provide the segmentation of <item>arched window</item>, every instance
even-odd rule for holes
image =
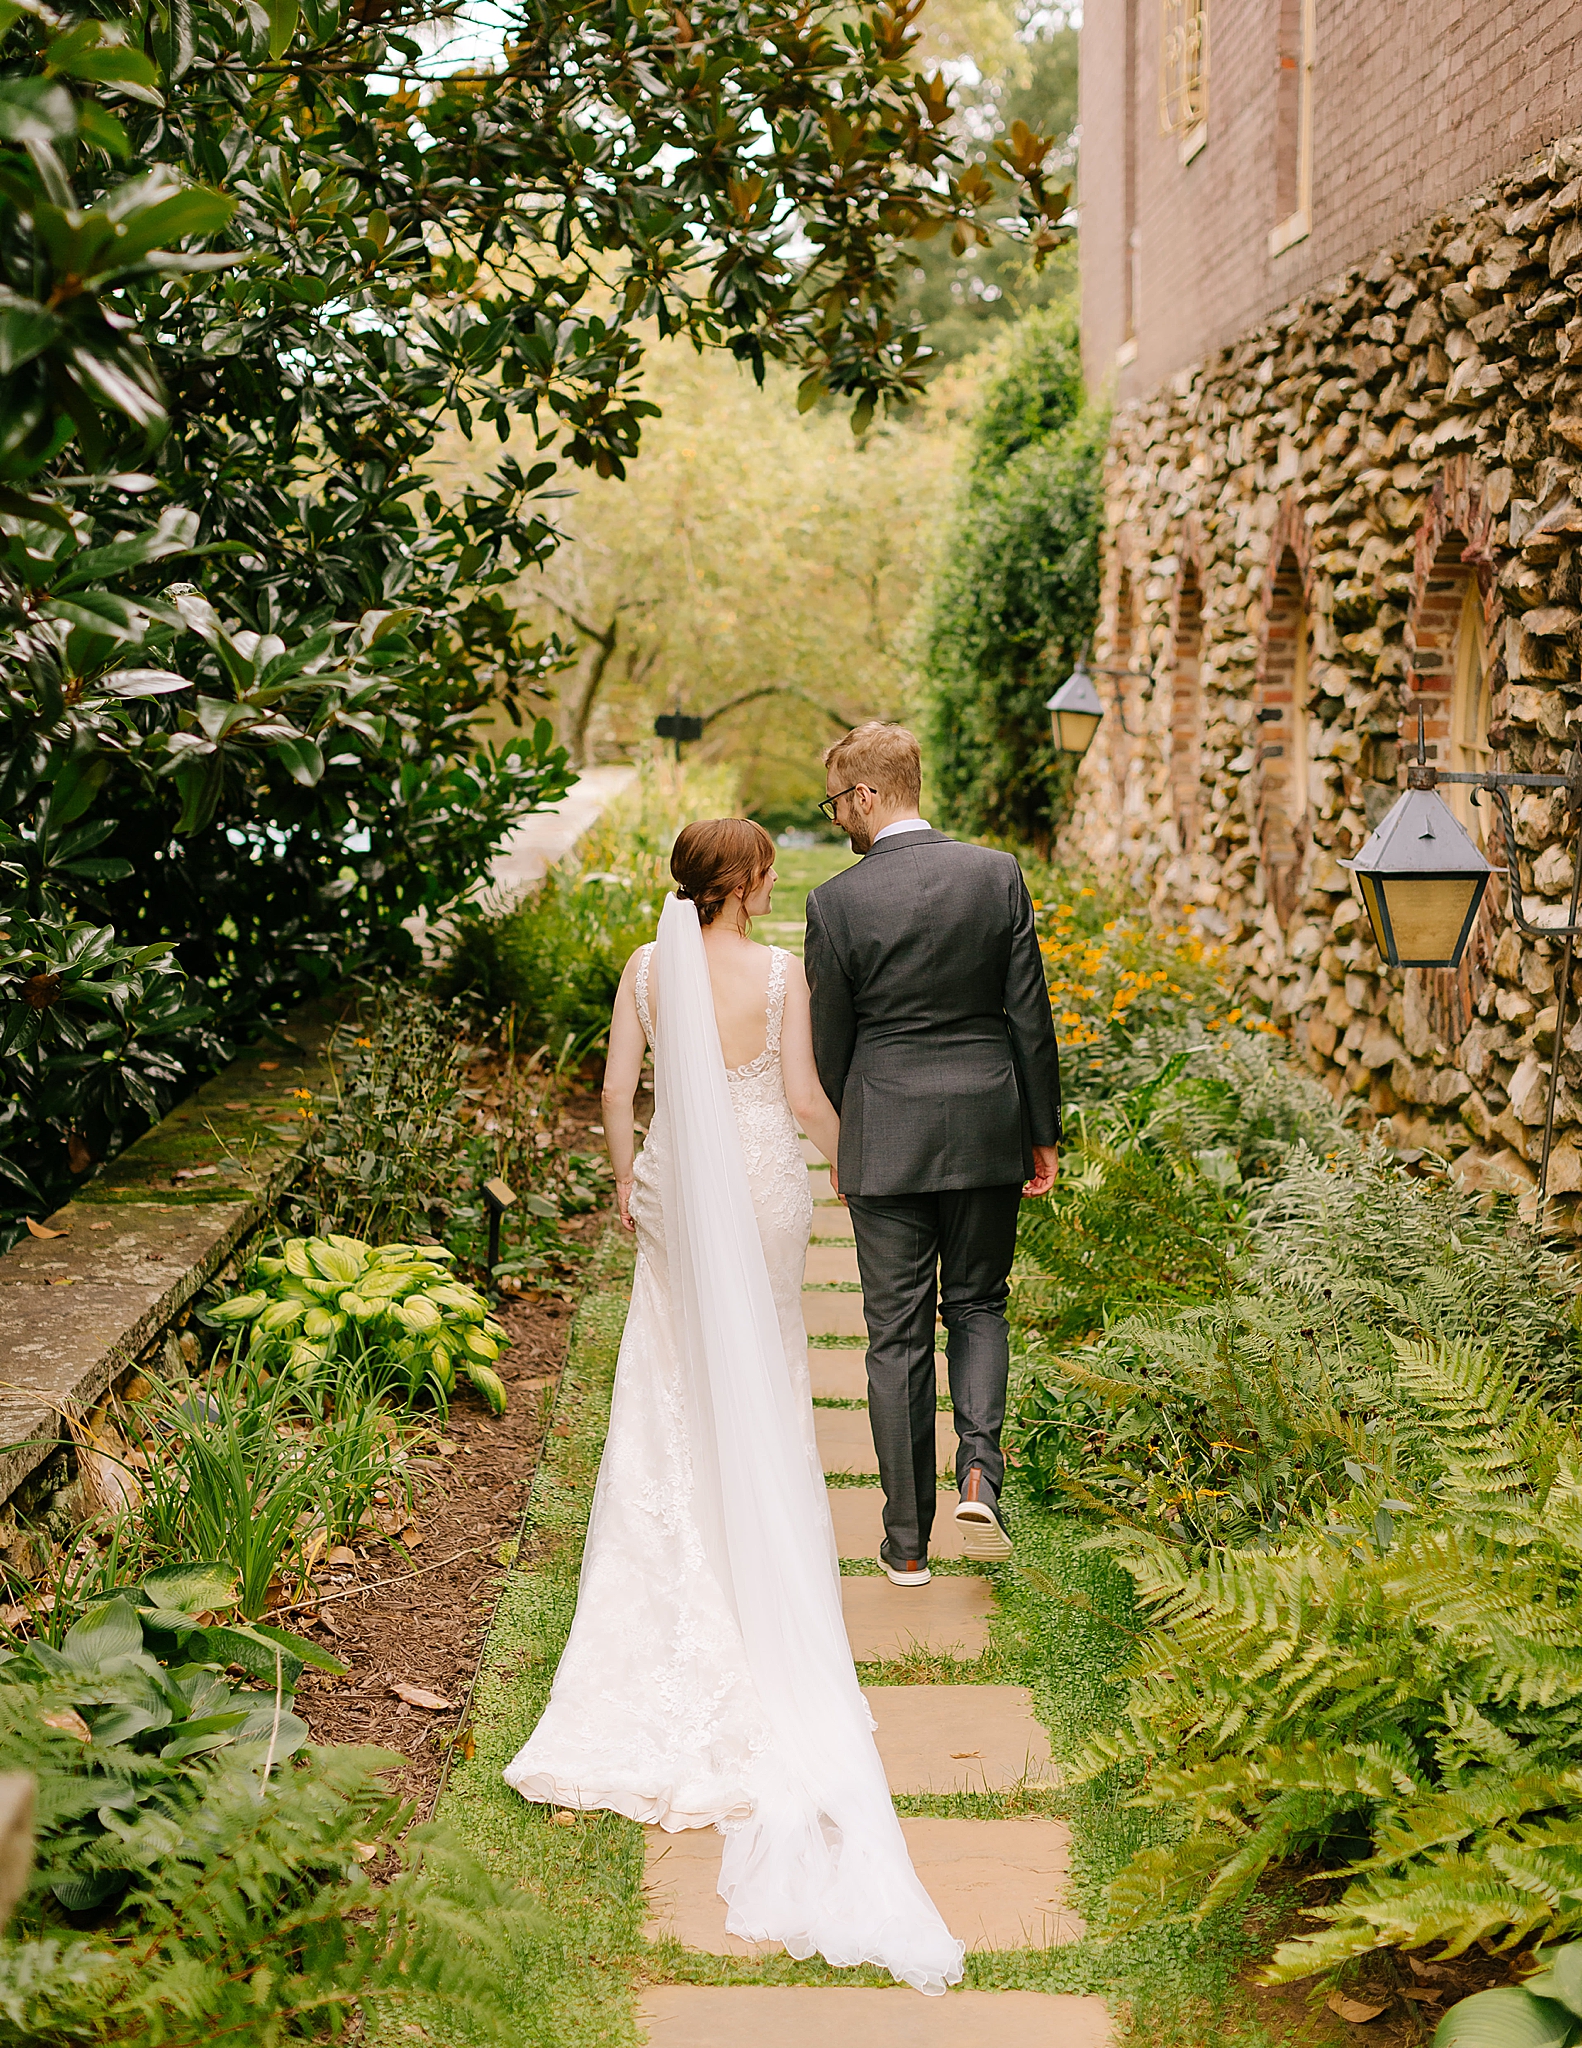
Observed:
[[[1488,740],[1490,691],[1486,672],[1482,598],[1476,575],[1465,580],[1455,645],[1451,700],[1449,767],[1457,772],[1488,773],[1492,765]],[[1443,790],[1454,812],[1477,843],[1485,843],[1490,815],[1487,799],[1472,803],[1472,792],[1464,785],[1449,784]]]
[[[1201,709],[1202,600],[1196,572],[1189,568],[1183,577],[1178,601],[1172,672],[1170,769],[1173,812],[1181,851],[1188,851],[1196,839],[1200,776],[1199,752]]]

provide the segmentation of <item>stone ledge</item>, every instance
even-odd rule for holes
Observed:
[[[0,1505],[60,1445],[63,1411],[85,1410],[146,1350],[260,1223],[295,1170],[300,1141],[293,1088],[318,1088],[328,1075],[323,1055],[332,1027],[327,1011],[315,1004],[293,1014],[282,1033],[254,1047],[194,1092],[45,1221],[56,1238],[26,1238],[0,1259]]]

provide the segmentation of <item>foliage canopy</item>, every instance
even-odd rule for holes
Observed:
[[[946,83],[913,70],[917,0],[850,12],[828,0],[789,16],[766,0],[636,10],[619,0],[514,9],[497,68],[424,76],[424,6],[140,4],[68,24],[37,0],[0,5],[0,790],[5,1179],[27,1207],[51,1202],[252,1017],[372,961],[414,958],[402,920],[462,903],[512,820],[564,789],[568,769],[546,720],[502,746],[480,747],[472,727],[497,698],[519,719],[566,651],[523,630],[504,585],[553,550],[557,466],[623,474],[651,408],[636,389],[644,327],[797,369],[803,404],[841,395],[860,424],[917,388],[918,337],[892,314],[899,247],[966,218],[1003,175],[1029,246],[1054,248],[1066,194],[1045,186],[1043,140],[1014,126],[985,168],[955,151]],[[448,418],[466,433],[525,424],[535,459],[503,455],[486,481],[447,500],[422,465]]]
[[[1048,846],[1069,773],[1053,746],[1045,700],[1090,635],[1096,614],[1104,414],[1083,405],[1074,318],[1063,310],[1033,315],[1016,330],[1003,368],[985,398],[925,629],[923,672],[932,742],[931,769],[947,818],[962,829]]]

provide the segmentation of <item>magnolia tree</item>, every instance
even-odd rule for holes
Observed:
[[[955,157],[946,84],[913,69],[916,0],[854,11],[831,0],[517,5],[496,66],[432,76],[433,9],[338,0],[145,0],[95,16],[57,15],[38,0],[0,0],[0,862],[1,1171],[20,1211],[52,1199],[264,1009],[411,950],[401,919],[456,911],[514,819],[563,792],[571,773],[537,705],[566,647],[525,633],[504,591],[556,546],[552,502],[578,467],[621,477],[653,409],[639,394],[644,343],[656,333],[795,368],[802,405],[839,396],[858,427],[918,389],[919,337],[893,316],[897,256],[912,237],[981,235],[985,199],[1004,192],[1004,226],[1040,255],[1058,243],[1067,193],[1045,187],[1043,142],[1018,125],[986,168]],[[447,499],[423,472],[435,436],[446,423],[533,447]],[[503,747],[476,743],[477,714],[503,700],[520,732]]]

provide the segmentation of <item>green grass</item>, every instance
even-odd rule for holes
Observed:
[[[857,858],[844,842],[819,845],[809,849],[778,849],[776,856],[777,881],[771,912],[757,927],[760,938],[800,953],[805,925],[807,895],[811,889],[853,864]]]
[[[527,1802],[503,1783],[500,1772],[528,1736],[542,1711],[574,1611],[583,1542],[606,1427],[631,1265],[630,1249],[612,1232],[601,1247],[573,1332],[554,1417],[569,1433],[551,1437],[531,1498],[520,1559],[507,1580],[484,1650],[473,1723],[475,1753],[451,1778],[437,1815],[496,1872],[514,1874],[542,1915],[533,1939],[511,1953],[511,1989],[523,2048],[636,2048],[635,1987],[647,1953],[641,1936],[643,1852],[641,1829],[608,1813],[561,1816]],[[460,2047],[476,2038],[461,2019],[431,2037]]]

